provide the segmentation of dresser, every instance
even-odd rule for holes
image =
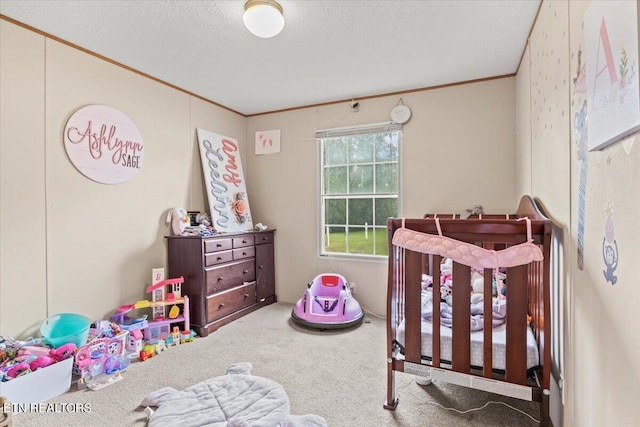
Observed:
[[[210,237],[190,236],[168,236],[168,277],[185,277],[181,292],[189,297],[191,310],[191,328],[203,337],[224,325],[259,308],[277,301],[275,292],[274,245],[274,230],[259,232],[227,233]]]

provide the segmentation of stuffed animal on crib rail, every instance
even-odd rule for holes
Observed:
[[[167,215],[166,222],[171,224],[171,231],[172,235],[179,236],[183,235],[187,227],[190,223],[190,218],[185,209],[181,208],[174,208],[169,211]]]

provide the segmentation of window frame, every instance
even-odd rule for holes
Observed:
[[[397,214],[399,218],[402,214],[402,148],[404,137],[403,125],[390,122],[363,125],[320,130],[316,131],[317,151],[318,159],[317,164],[318,190],[318,202],[317,246],[318,256],[322,258],[350,258],[359,260],[386,261],[389,254],[363,254],[344,252],[325,252],[326,223],[325,212],[325,200],[337,199],[354,200],[359,199],[373,199],[373,211],[374,223],[370,225],[375,238],[375,230],[382,228],[386,231],[386,222],[383,226],[375,224],[375,199],[388,199],[390,195],[397,200]],[[396,165],[397,177],[397,191],[389,193],[355,193],[325,194],[325,187],[324,177],[325,163],[323,146],[326,139],[350,136],[373,134],[387,132],[400,132],[397,150],[397,158],[395,162],[382,161],[377,162],[374,155],[372,162],[366,165],[387,164],[391,163]],[[345,211],[346,218],[345,223],[336,225],[345,227],[345,237],[348,251],[348,231],[350,227],[347,207]],[[345,167],[350,168],[353,164],[347,161]],[[374,183],[377,175],[373,173]]]

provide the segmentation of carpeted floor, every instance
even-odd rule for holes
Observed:
[[[228,366],[237,362],[249,362],[253,365],[252,374],[274,380],[282,385],[290,398],[292,415],[315,414],[324,417],[329,426],[367,427],[388,426],[450,426],[534,426],[538,424],[530,417],[539,418],[539,404],[505,397],[453,385],[435,382],[428,386],[419,386],[412,375],[396,374],[396,389],[401,403],[394,412],[383,409],[386,392],[386,325],[385,320],[366,315],[364,322],[357,328],[338,331],[307,330],[292,323],[289,316],[293,305],[277,303],[263,308],[227,325],[205,338],[197,338],[194,342],[171,348],[147,361],[133,363],[123,374],[124,379],[98,391],[71,391],[54,399],[50,403],[85,405],[89,412],[22,413],[14,416],[14,427],[43,426],[146,426],[146,414],[139,404],[149,392],[167,386],[180,390],[206,379],[224,374]],[[468,412],[463,414],[444,409],[440,405]],[[508,407],[504,403],[525,412],[528,416]],[[186,420],[180,427],[189,427]],[[75,405],[58,405],[71,408]]]

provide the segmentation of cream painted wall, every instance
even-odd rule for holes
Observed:
[[[40,324],[47,307],[46,268],[45,156],[43,140],[45,131],[44,66],[44,38],[0,21],[0,237],[0,336],[25,329],[29,330]]]
[[[329,105],[251,117],[247,121],[247,138],[248,190],[254,219],[276,229],[276,280],[278,300],[286,302],[295,302],[300,298],[306,285],[315,275],[325,272],[338,272],[357,284],[356,297],[365,309],[379,315],[386,314],[387,262],[318,257],[318,154],[314,134],[320,129],[388,121],[390,109],[398,103],[399,95],[378,98],[361,100],[359,113],[351,112],[347,103]],[[487,212],[515,211],[517,201],[515,195],[515,90],[513,77],[411,93],[402,96],[403,102],[412,108],[412,118],[404,127],[402,154],[402,201],[404,217],[420,217],[427,212],[462,212],[476,204],[482,204]],[[251,146],[256,131],[281,129],[281,153],[269,155],[254,155]]]
[[[166,247],[163,236],[169,232],[164,220],[169,209],[177,206],[201,210],[205,207],[202,171],[199,161],[195,128],[202,127],[237,138],[241,149],[245,149],[246,118],[241,116],[5,21],[0,20],[2,77],[2,158],[2,200],[0,221],[2,233],[2,280],[0,284],[0,335],[27,336],[47,315],[68,311],[84,314],[93,319],[103,318],[120,306],[144,298],[152,268],[166,266]],[[66,120],[77,109],[88,104],[105,104],[120,110],[132,119],[141,133],[145,144],[144,167],[130,180],[120,185],[103,185],[85,178],[69,161],[62,142],[62,133]]]
[[[525,194],[532,195],[531,150],[531,91],[530,62],[529,60],[530,50],[527,44],[515,81],[516,94],[516,194],[522,195]]]
[[[526,151],[528,143],[531,148],[531,193],[542,200],[556,220],[562,224],[565,239],[564,243],[565,289],[565,399],[564,426],[637,425],[640,415],[637,398],[640,393],[640,330],[634,326],[637,312],[636,303],[640,298],[640,265],[635,259],[640,252],[640,236],[637,230],[638,212],[640,208],[640,133],[603,150],[587,153],[586,162],[579,158],[574,119],[586,95],[572,84],[579,66],[578,53],[583,47],[583,16],[590,2],[582,1],[544,1],[532,34],[527,56],[517,76],[518,116],[519,150]],[[607,219],[606,206],[613,206],[614,235],[619,249],[618,282],[613,286],[605,280],[602,247]],[[579,269],[577,259],[577,234],[580,176],[582,167],[587,167],[584,256],[584,270]],[[531,139],[527,142],[525,125],[531,123]],[[519,182],[526,182],[528,178],[519,176]],[[531,106],[528,118],[526,103]]]
[[[640,133],[614,144],[601,151],[588,152],[586,164],[578,158],[576,132],[572,126],[572,204],[572,221],[575,242],[578,222],[578,202],[581,167],[587,166],[584,244],[584,270],[578,269],[576,251],[572,255],[574,286],[574,313],[575,335],[574,343],[575,383],[575,425],[595,426],[600,425],[636,425],[640,417],[640,408],[636,402],[640,392],[640,329],[633,327],[637,321],[636,301],[640,300],[640,264],[636,261],[640,250],[640,234],[638,230],[638,215],[640,204]],[[575,77],[578,66],[578,52],[584,47],[583,18],[590,2],[569,2],[571,46],[571,77]],[[613,235],[618,247],[619,262],[615,274],[619,279],[614,286],[605,280],[603,272],[606,268],[602,253],[608,206],[612,207]],[[583,103],[584,94],[572,89],[572,118]],[[617,390],[615,394],[602,394],[598,390]],[[594,365],[600,368],[594,373]]]

